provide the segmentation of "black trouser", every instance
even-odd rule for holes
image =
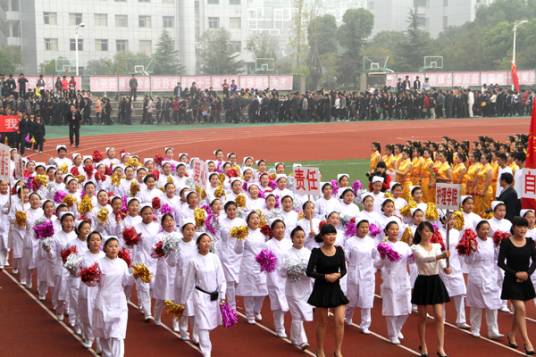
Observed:
[[[44,142],[44,138],[40,137],[35,137],[35,143],[33,145],[33,149],[42,152],[43,150]]]
[[[73,145],[73,144],[77,147],[79,146],[80,140],[80,125],[75,123],[70,123],[69,126],[69,136],[70,144]]]
[[[136,101],[137,95],[137,88],[131,88],[130,91],[130,95],[133,99],[131,100]]]

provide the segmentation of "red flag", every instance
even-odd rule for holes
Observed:
[[[512,83],[516,92],[518,92],[520,91],[519,78],[516,65],[515,63],[512,63],[512,69],[511,67],[512,75]]]
[[[533,104],[532,114],[529,132],[528,139],[527,155],[525,165],[525,169],[536,169],[536,100]],[[536,209],[536,199],[522,198],[522,207],[526,209]],[[527,184],[526,180],[524,180],[523,187]],[[525,192],[525,186],[522,191]]]

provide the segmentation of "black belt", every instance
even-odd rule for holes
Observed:
[[[210,292],[207,291],[197,286],[196,285],[196,289],[208,295],[210,295],[210,300],[213,301],[217,300],[219,296],[219,292],[218,291]]]

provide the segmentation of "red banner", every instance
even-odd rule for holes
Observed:
[[[0,115],[0,132],[4,133],[9,132],[15,132],[19,130],[19,124],[20,118],[16,115]]]
[[[536,169],[536,106],[536,101],[533,105],[532,115],[529,132],[528,139],[527,158],[526,156],[525,169]],[[536,200],[529,198],[522,198],[522,207],[526,209],[536,209]],[[525,175],[523,184],[523,192],[527,192],[527,183],[530,184],[531,182],[527,180],[526,175]],[[529,171],[530,170],[526,170],[525,174]]]
[[[512,83],[516,92],[519,92],[520,90],[519,78],[517,68],[515,64],[516,63],[512,63],[512,69],[511,67],[512,75]]]

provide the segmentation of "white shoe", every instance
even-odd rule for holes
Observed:
[[[252,325],[256,324],[255,318],[248,318],[247,321],[248,324],[252,324]]]
[[[26,281],[20,281],[20,283],[22,286],[26,286]]]
[[[92,342],[92,341],[88,339],[84,339],[82,343],[85,348],[90,349],[93,343]]]
[[[512,312],[508,307],[508,306],[503,305],[500,309],[501,312],[503,312],[507,313],[512,314]]]
[[[310,347],[308,343],[303,343],[299,345],[295,344],[293,345],[295,346],[302,351],[306,351],[305,350]]]
[[[144,319],[145,322],[150,322],[148,321],[154,320],[153,316],[149,315],[146,315]]]
[[[64,319],[64,314],[57,314],[56,316],[59,321],[63,321]]]
[[[259,313],[255,315],[255,320],[258,321],[262,321],[262,317],[261,313]]]
[[[404,339],[404,335],[400,332],[399,331],[398,338],[398,339],[403,340]]]
[[[160,326],[162,323],[160,319],[156,319],[155,318],[154,323],[156,326]]]
[[[481,337],[479,330],[478,332],[474,331],[471,331],[471,335],[474,337]]]
[[[190,336],[188,332],[180,332],[180,339],[184,341],[188,341],[190,340]]]
[[[353,324],[353,322],[350,318],[350,320],[346,319],[344,321],[346,325],[350,325],[349,326]]]
[[[395,337],[390,339],[391,343],[395,345],[399,345],[401,343],[399,339]]]
[[[82,332],[80,328],[78,327],[76,327],[74,331],[76,335],[81,336],[82,334]]]
[[[179,325],[178,321],[174,320],[172,324],[172,330],[177,333],[180,332]]]
[[[46,302],[46,296],[39,296],[39,300],[44,302],[45,300]]]
[[[460,323],[456,325],[458,328],[465,329],[465,330],[470,329],[470,325],[469,325],[466,323]]]
[[[18,269],[13,269],[12,272],[14,274],[18,274]]]
[[[504,335],[499,333],[491,333],[493,334],[488,334],[488,338],[494,340],[500,339],[500,338],[504,337]]]
[[[277,332],[277,336],[280,338],[287,338],[287,335],[285,331],[284,330],[282,331]]]
[[[361,332],[366,335],[370,335],[371,333],[371,331],[367,328],[363,328],[362,327]]]

